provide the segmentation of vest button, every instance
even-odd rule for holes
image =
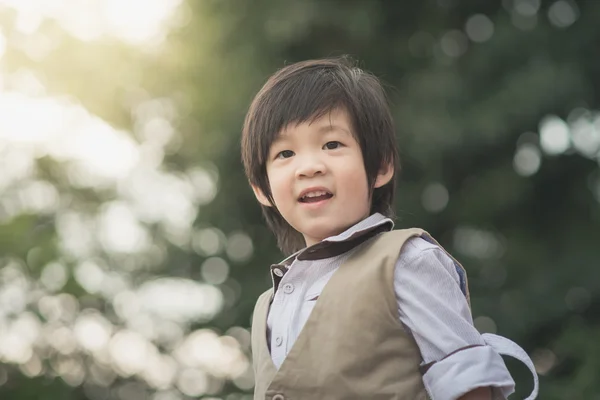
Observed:
[[[272,400],[285,400],[285,397],[281,394],[277,394],[273,396]]]
[[[274,274],[279,277],[283,277],[283,271],[280,270],[282,269],[277,268],[276,267],[273,271]]]
[[[291,284],[289,283],[284,285],[283,289],[286,294],[289,294],[293,292],[294,288],[295,287]]]
[[[283,342],[283,338],[281,336],[277,336],[279,337],[276,337],[275,342],[276,346],[281,346],[282,342]]]

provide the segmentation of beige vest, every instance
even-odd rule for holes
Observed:
[[[300,334],[278,371],[273,364],[267,344],[266,327],[267,315],[274,291],[270,289],[259,297],[253,314],[252,345],[254,370],[256,377],[254,400],[355,399],[418,400],[427,398],[419,369],[422,359],[416,343],[404,330],[399,319],[393,283],[395,265],[403,245],[408,238],[426,233],[418,228],[383,233],[359,245],[352,256],[337,270],[325,287]]]

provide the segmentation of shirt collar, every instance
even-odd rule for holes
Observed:
[[[289,256],[278,264],[271,265],[271,276],[274,289],[276,292],[282,278],[287,272],[294,260],[315,260],[324,259],[337,256],[346,252],[379,233],[392,230],[395,225],[392,220],[376,212],[338,235],[329,237],[316,244],[301,250]]]
[[[342,254],[366,240],[381,232],[389,231],[393,229],[394,225],[393,221],[379,213],[374,213],[346,230],[338,235],[329,237],[320,242],[296,252],[282,261],[278,265],[289,266],[295,259],[302,260],[315,260],[333,257]]]

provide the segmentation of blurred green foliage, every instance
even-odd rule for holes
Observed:
[[[600,2],[513,0],[482,2],[465,0],[391,1],[204,0],[183,2],[176,10],[176,23],[160,46],[149,49],[109,36],[85,42],[67,33],[59,23],[50,19],[41,24],[37,38],[52,37],[56,45],[42,57],[33,57],[15,43],[27,36],[18,29],[18,14],[9,7],[0,8],[0,24],[8,42],[1,66],[5,77],[25,69],[41,78],[47,96],[65,96],[114,128],[128,132],[140,149],[161,131],[140,129],[139,105],[165,100],[146,114],[164,116],[173,132],[159,152],[157,170],[189,182],[197,169],[218,188],[213,197],[195,201],[189,229],[177,231],[157,221],[140,218],[149,246],[139,251],[117,251],[97,237],[101,223],[93,219],[117,200],[127,201],[126,179],[82,185],[65,161],[49,155],[32,157],[34,176],[54,186],[57,206],[46,212],[16,211],[12,196],[27,179],[8,179],[8,160],[0,174],[6,176],[0,194],[0,264],[5,272],[0,283],[0,341],[7,342],[11,324],[25,314],[37,323],[39,333],[30,349],[38,363],[0,351],[0,399],[137,399],[170,400],[194,397],[240,399],[252,392],[249,371],[216,372],[209,362],[187,370],[174,349],[194,332],[211,332],[236,339],[231,346],[250,358],[247,336],[254,301],[270,285],[266,267],[282,258],[246,182],[239,158],[239,136],[246,107],[269,74],[289,62],[348,53],[359,60],[361,66],[381,77],[388,89],[397,127],[403,169],[397,197],[398,227],[419,226],[429,231],[464,264],[469,275],[474,319],[479,330],[497,332],[521,344],[531,355],[540,373],[540,399],[591,399],[599,397],[600,343],[600,248],[600,59],[595,55],[600,43]],[[150,336],[155,350],[177,360],[172,381],[158,385],[144,374],[120,370],[100,356],[50,343],[70,335],[45,337],[48,326],[73,327],[78,316],[95,310],[111,323],[111,335],[121,329],[148,333],[118,310],[130,299],[119,295],[166,276],[201,282],[218,289],[224,300],[216,315],[192,316],[172,329],[181,333],[166,341]],[[59,233],[68,210],[89,217],[92,222],[82,222],[93,249],[79,256],[66,250]],[[531,390],[531,379],[525,367],[507,359],[518,385],[514,398],[523,398]],[[71,318],[51,320],[42,297],[75,304]],[[95,291],[82,281],[96,270],[80,267],[90,257],[114,280],[103,280]],[[162,211],[179,215],[182,206],[168,194],[193,190],[180,183],[158,190],[169,198]],[[55,288],[42,273],[54,261],[67,266],[63,284]],[[23,276],[24,307],[11,308],[15,269]],[[224,350],[206,338],[206,348],[196,348],[200,359]],[[203,390],[181,383],[184,376],[207,380]],[[7,157],[13,146],[0,134],[0,148]]]

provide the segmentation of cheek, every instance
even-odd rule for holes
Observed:
[[[357,168],[349,169],[347,168],[343,170],[343,178],[347,185],[348,189],[354,193],[359,194],[368,193],[368,187],[366,173],[363,168],[359,167]]]
[[[272,195],[278,207],[285,206],[284,202],[290,197],[290,183],[285,174],[280,171],[267,171],[268,174],[270,187]]]
[[[359,168],[342,170],[342,175],[338,175],[345,184],[344,187],[346,201],[350,203],[355,207],[360,208],[362,213],[364,208],[370,208],[370,200],[366,173],[363,168]]]

